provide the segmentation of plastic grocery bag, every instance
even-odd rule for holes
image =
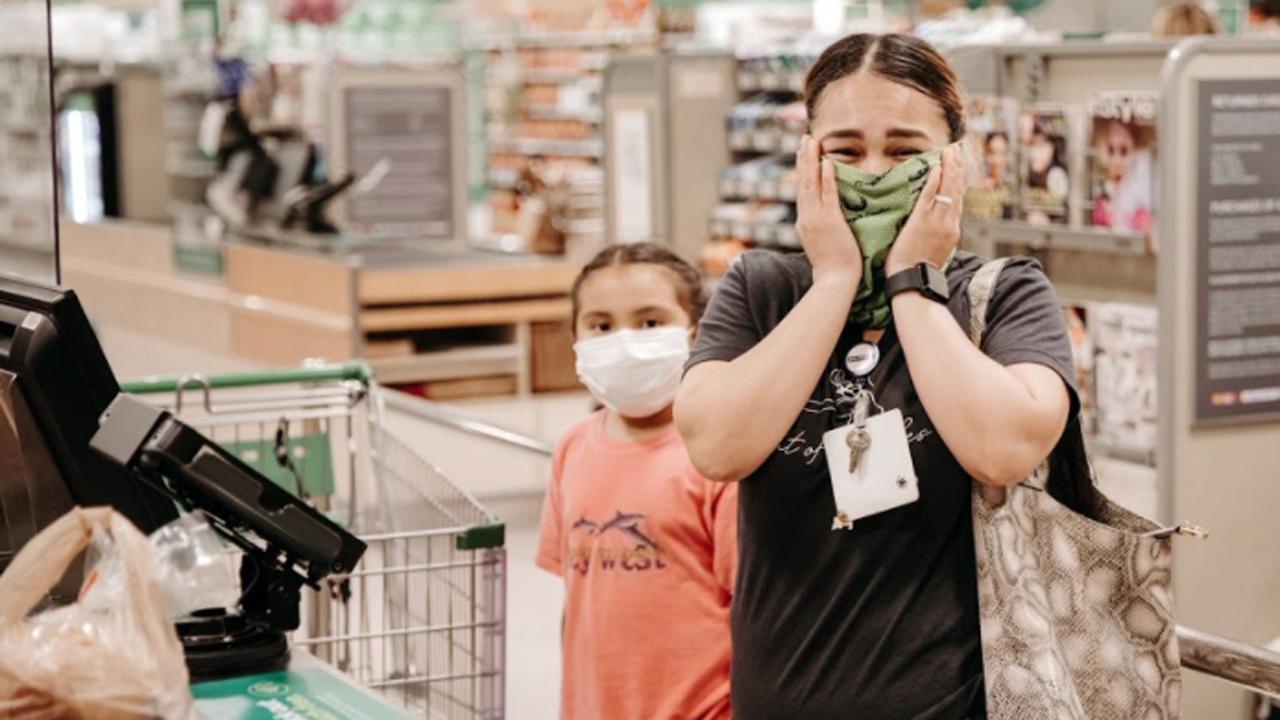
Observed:
[[[109,508],[76,508],[43,530],[25,546],[0,578],[0,718],[11,720],[195,720],[182,647],[175,632],[164,595],[158,582],[150,543],[126,518]],[[118,554],[126,581],[114,593],[94,593],[92,574],[79,602],[32,616],[28,615],[94,537],[95,527],[109,530],[110,540],[106,552]],[[93,602],[82,600],[93,593]]]
[[[233,566],[233,558],[222,547],[214,530],[202,514],[184,513],[177,519],[153,532],[149,539],[157,582],[165,596],[171,620],[180,620],[199,610],[232,608],[239,604],[240,580]],[[108,603],[121,592],[126,582],[121,556],[99,527],[90,544],[90,555],[98,558],[92,565],[92,587],[86,587],[80,597],[81,604],[96,606],[104,600]]]

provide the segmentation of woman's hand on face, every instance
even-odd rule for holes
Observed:
[[[958,146],[950,145],[944,150],[940,166],[933,169],[912,213],[888,254],[885,270],[886,276],[913,267],[922,261],[941,269],[959,243],[961,231],[962,205],[965,188],[964,170]]]
[[[796,230],[801,244],[813,267],[816,279],[828,277],[856,281],[862,277],[863,259],[860,249],[842,210],[836,184],[833,161],[823,158],[820,143],[809,135],[804,135],[797,156],[798,181]]]

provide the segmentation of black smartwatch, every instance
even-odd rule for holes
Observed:
[[[946,276],[939,270],[926,262],[921,262],[914,266],[898,272],[888,277],[885,282],[886,295],[890,300],[896,295],[902,292],[915,291],[930,299],[943,304],[947,303],[950,296]]]

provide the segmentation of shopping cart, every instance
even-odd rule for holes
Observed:
[[[125,384],[124,390],[163,406],[280,485],[304,498],[369,544],[363,560],[349,576],[327,582],[304,597],[302,625],[293,641],[415,715],[434,720],[499,720],[504,717],[506,561],[503,525],[411,448],[385,429],[383,398],[366,365],[351,363],[270,372],[144,380]]]

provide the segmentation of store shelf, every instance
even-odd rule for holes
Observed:
[[[499,190],[514,190],[518,182],[519,174],[516,170],[510,169],[491,169],[487,175],[487,184],[489,188]]]
[[[595,195],[584,195],[570,198],[567,204],[569,211],[598,211],[603,213],[606,208],[606,202],[604,196],[596,193]]]
[[[775,130],[759,130],[737,129],[729,132],[728,139],[729,149],[734,152],[771,153],[793,153],[798,152],[802,135],[782,132]]]
[[[166,100],[189,100],[195,102],[207,102],[216,95],[216,87],[204,85],[180,85],[168,84],[165,88],[163,95]]]
[[[979,240],[985,243],[1014,243],[1026,245],[1033,249],[1047,248],[1128,255],[1143,255],[1147,253],[1145,237],[1140,233],[1120,232],[1104,228],[1031,225],[1023,222],[1001,221],[964,221],[964,235],[971,240]]]
[[[801,72],[758,72],[743,70],[738,73],[737,80],[738,89],[742,92],[786,92],[803,93],[807,73]]]
[[[538,322],[555,321],[568,317],[570,306],[561,298],[551,298],[485,303],[462,303],[447,305],[426,305],[402,308],[364,308],[360,314],[361,327],[365,332],[376,333],[473,326],[492,326],[523,322]]]
[[[166,173],[172,177],[195,178],[213,177],[217,172],[217,165],[215,161],[185,160],[181,161],[172,161],[166,164]]]
[[[479,377],[508,374],[514,375],[519,374],[524,358],[524,350],[519,344],[489,346],[461,347],[404,357],[370,359],[370,364],[379,382],[385,384],[439,381],[470,377]]]
[[[568,111],[553,107],[545,107],[531,106],[524,108],[523,112],[526,117],[535,120],[566,121],[576,121],[591,124],[599,124],[603,122],[603,113],[598,109],[579,111]]]
[[[562,84],[566,83],[599,85],[599,76],[585,74],[597,72],[597,68],[591,67],[583,67],[581,68],[537,68],[523,70],[522,79],[525,84]]]
[[[49,238],[37,239],[25,239],[17,237],[5,236],[0,236],[0,250],[15,250],[33,254],[48,255],[53,256],[52,242]]]
[[[523,138],[521,139],[498,139],[490,140],[490,152],[511,153],[525,155],[546,155],[568,157],[600,158],[603,154],[603,140],[591,140],[573,141]]]
[[[749,241],[765,246],[789,248],[800,248],[800,243],[793,223],[782,223],[762,222],[758,223],[712,219],[709,225],[709,231],[712,238],[721,239],[737,239]]]
[[[1144,451],[1136,449],[1117,446],[1108,443],[1096,436],[1086,437],[1086,444],[1090,454],[1132,464],[1143,467],[1156,467],[1156,454],[1154,449]]]
[[[1004,58],[1017,58],[1034,55],[1044,58],[1065,57],[1076,58],[1080,57],[1114,59],[1125,56],[1138,57],[1167,56],[1176,45],[1178,39],[1171,40],[1158,38],[1137,42],[1070,42],[1032,45],[1012,44],[996,46],[996,52]]]
[[[566,32],[540,33],[535,35],[509,36],[497,36],[477,39],[472,46],[488,50],[499,50],[510,48],[589,48],[652,43],[658,43],[661,37],[653,32],[620,31],[605,33],[583,32]]]
[[[568,235],[603,235],[607,229],[604,218],[581,218],[579,219],[570,219],[565,230]]]
[[[793,182],[771,180],[757,181],[737,181],[726,179],[722,179],[719,184],[719,192],[722,199],[726,201],[786,202],[795,202],[798,189]]]

